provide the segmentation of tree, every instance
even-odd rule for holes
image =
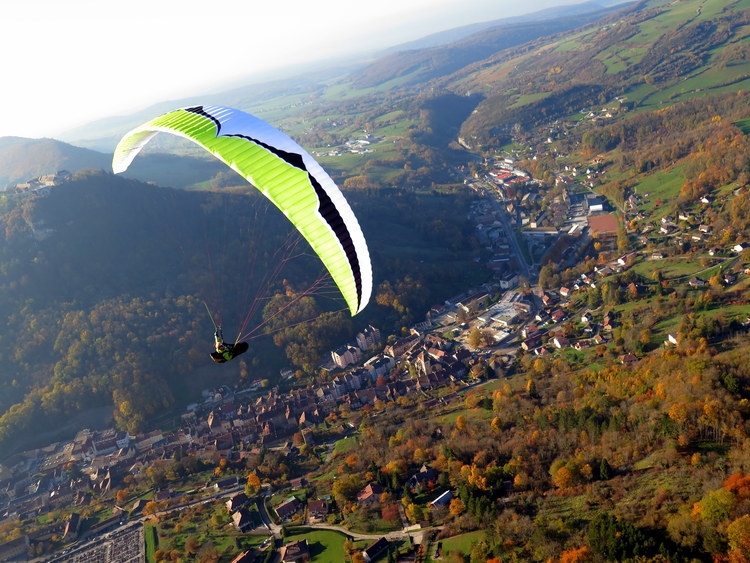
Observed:
[[[128,493],[126,489],[121,489],[119,490],[118,490],[115,496],[117,505],[120,506],[125,506],[123,505],[127,502],[128,494]]]
[[[526,391],[529,397],[534,398],[538,397],[537,396],[537,390],[535,382],[533,379],[529,378],[527,381],[526,387]]]
[[[332,493],[337,503],[342,506],[348,502],[356,501],[357,494],[361,488],[359,481],[353,475],[341,475],[334,483],[332,487]]]
[[[424,519],[424,509],[418,505],[414,503],[409,503],[405,508],[405,512],[406,516],[410,521],[414,522],[418,522]]]
[[[450,514],[454,516],[459,516],[464,512],[466,508],[463,502],[460,498],[455,498],[450,501],[449,510]]]
[[[625,254],[629,249],[630,245],[626,229],[624,225],[620,224],[617,230],[617,249],[620,254]]]
[[[586,546],[581,546],[583,547],[567,550],[561,553],[560,563],[581,563],[591,561],[593,557],[590,549]]]
[[[599,479],[606,480],[610,479],[612,472],[611,466],[606,458],[602,458],[599,467]]]
[[[159,511],[158,504],[154,501],[148,501],[143,508],[143,514],[146,516],[150,516],[155,514]]]
[[[567,488],[571,486],[575,483],[575,476],[571,470],[567,466],[562,466],[554,473],[553,478],[553,482],[555,486],[561,489]]]
[[[699,516],[704,520],[716,524],[728,518],[737,503],[736,498],[733,493],[724,488],[720,488],[709,493],[694,506],[693,513]]]
[[[250,473],[247,478],[245,486],[245,494],[249,497],[255,496],[260,489],[261,483],[259,477],[254,473]]]
[[[464,415],[458,415],[456,418],[455,425],[456,423],[456,429],[462,432],[466,429],[466,419]]]
[[[468,338],[468,343],[471,348],[479,348],[481,344],[482,340],[482,336],[481,331],[477,328],[472,328],[469,333]]]
[[[641,555],[647,555],[655,551],[655,544],[652,538],[648,537],[645,533],[628,522],[619,519],[608,513],[599,513],[593,518],[588,527],[587,533],[589,546],[596,553],[602,555],[606,560],[619,561]]]
[[[186,539],[185,544],[185,550],[187,553],[194,554],[199,550],[201,545],[199,540],[194,536],[191,535]]]
[[[750,515],[745,514],[728,525],[726,532],[728,542],[731,549],[740,551],[746,557],[750,556]]]

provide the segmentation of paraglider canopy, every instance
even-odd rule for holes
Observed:
[[[219,106],[198,106],[171,111],[128,132],[116,147],[113,158],[113,172],[123,173],[143,147],[159,132],[166,132],[186,138],[199,145],[236,171],[259,190],[280,209],[307,241],[323,263],[346,301],[352,315],[359,313],[368,304],[372,289],[372,268],[366,242],[356,217],[338,187],[318,163],[291,138],[259,118],[235,109]]]

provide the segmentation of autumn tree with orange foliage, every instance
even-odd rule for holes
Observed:
[[[575,548],[562,552],[560,558],[560,563],[581,563],[591,561],[593,557],[590,549],[586,546],[583,546],[579,548]]]

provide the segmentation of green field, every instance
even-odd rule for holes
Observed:
[[[669,212],[669,206],[663,203],[672,201],[679,195],[681,187],[684,181],[683,169],[683,165],[677,165],[664,172],[643,177],[635,186],[634,191],[639,197],[643,198],[640,208],[645,214],[649,215],[654,219],[659,219]]]
[[[465,555],[469,555],[473,546],[484,538],[485,532],[481,530],[478,530],[441,540],[441,550],[444,560],[446,554],[457,551]]]
[[[147,524],[144,527],[145,548],[146,554],[145,552],[146,561],[151,562],[155,561],[154,554],[158,546],[158,537],[155,525]]]
[[[629,66],[639,63],[648,50],[644,47],[621,48],[623,46],[617,45],[603,51],[598,54],[595,58],[599,59],[606,67],[607,74],[616,74],[627,69]]]
[[[339,455],[344,455],[348,453],[357,449],[359,445],[359,438],[356,436],[351,436],[337,441],[334,446],[334,454]]]
[[[737,320],[742,321],[750,315],[750,305],[724,305],[719,308],[695,312],[696,317],[712,318],[730,320]],[[653,331],[655,338],[660,339],[665,338],[670,333],[675,333],[685,317],[684,315],[679,315],[664,320],[656,324]]]
[[[477,407],[473,408],[460,408],[449,411],[436,419],[442,424],[446,424],[455,425],[458,416],[463,416],[467,422],[480,421],[487,421],[492,419],[493,415],[493,411],[482,408]]]
[[[518,97],[514,103],[507,107],[512,108],[520,107],[522,106],[551,96],[551,92],[538,92],[538,93],[522,95]]]
[[[734,125],[738,127],[744,134],[749,135],[750,133],[750,118],[746,118],[746,119],[741,120],[734,123]]]
[[[643,261],[633,266],[632,270],[638,274],[650,280],[654,271],[660,271],[665,280],[674,280],[680,278],[686,278],[703,271],[714,262],[714,258],[708,266],[699,264],[697,259],[691,258],[684,256],[676,256],[654,261]],[[709,274],[701,274],[701,277],[707,279]]]

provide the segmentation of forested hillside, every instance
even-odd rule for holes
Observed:
[[[426,83],[431,80],[452,74],[499,51],[513,48],[542,37],[561,33],[599,19],[610,10],[593,10],[588,12],[554,19],[501,25],[474,33],[470,37],[442,46],[427,49],[400,51],[381,58],[362,69],[353,73],[350,77],[355,88],[365,89],[379,86],[392,82],[400,87],[411,87]]]
[[[560,38],[547,38],[520,54],[503,51],[457,73],[449,82],[452,86],[483,93],[486,98],[462,128],[462,136],[469,142],[487,143],[490,138],[506,139],[514,126],[529,128],[593,109],[622,95],[628,106],[657,107],[662,104],[711,92],[731,91],[743,88],[750,74],[745,55],[748,45],[747,22],[750,17],[750,5],[744,0],[728,2],[694,0],[675,3],[645,2],[629,7]]]
[[[15,137],[0,138],[0,188],[5,189],[8,185],[26,181],[47,174],[53,174],[59,171],[66,170],[73,172],[84,168],[103,169],[109,166],[109,157],[104,154],[74,146],[51,139],[27,139]]]
[[[5,390],[0,398],[0,442],[8,454],[14,441],[84,408],[115,403],[117,423],[132,430],[143,428],[148,420],[190,400],[181,381],[189,372],[210,362],[213,329],[203,304],[204,300],[228,331],[238,330],[247,319],[248,330],[261,324],[263,311],[281,303],[265,301],[274,295],[308,291],[323,274],[323,267],[273,206],[252,188],[227,189],[223,192],[189,192],[156,187],[102,173],[82,172],[71,181],[34,195],[3,197],[3,236],[0,245],[0,310],[5,321],[0,328],[0,379]],[[357,318],[358,325],[369,322],[399,327],[412,321],[444,293],[459,289],[471,278],[471,230],[461,221],[450,220],[456,206],[466,206],[468,201],[451,194],[420,195],[395,191],[353,194],[352,203],[363,224],[377,269],[376,284],[391,283],[402,289],[398,307],[372,305],[367,314]],[[352,322],[342,311],[343,301],[328,283],[318,292],[276,318],[273,327],[285,330],[276,334],[279,352],[261,330],[253,334],[253,349],[243,360],[251,378],[277,378],[280,367],[301,365],[312,371],[323,353],[351,338]],[[294,328],[297,320],[320,316],[326,311],[340,311]],[[410,216],[416,205],[430,211],[417,220]],[[269,278],[279,263],[283,268]]]

